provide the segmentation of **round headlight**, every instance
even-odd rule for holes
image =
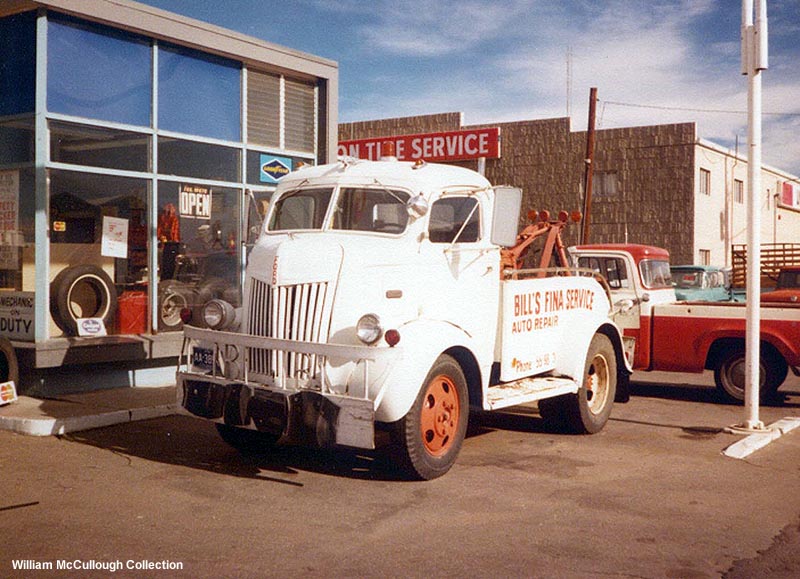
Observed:
[[[204,321],[207,326],[213,329],[222,329],[229,326],[235,318],[235,311],[233,306],[229,303],[223,300],[217,299],[213,299],[205,304],[202,311]]]
[[[366,314],[359,319],[356,329],[358,338],[366,344],[370,345],[378,341],[381,337],[383,333],[383,329],[378,316],[374,314]]]

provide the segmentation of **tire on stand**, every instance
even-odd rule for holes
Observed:
[[[746,365],[746,350],[741,347],[736,347],[721,355],[714,369],[714,377],[717,390],[726,401],[736,403],[743,403],[745,399]],[[788,365],[782,356],[773,350],[762,347],[759,356],[759,377],[760,399],[776,395],[778,388],[782,385],[788,374]]]
[[[73,336],[78,335],[77,320],[81,318],[101,318],[106,328],[110,328],[117,310],[117,293],[113,282],[102,268],[92,265],[84,264],[65,268],[57,275],[51,284],[51,300],[50,309],[54,322],[66,335]]]
[[[608,421],[616,394],[617,378],[617,362],[615,350],[608,337],[600,333],[593,335],[587,355],[582,386],[576,394],[569,394],[539,401],[539,411],[544,419],[556,425],[562,426],[575,433],[584,434],[592,434],[600,431]]]
[[[442,355],[435,362],[424,381],[417,398],[406,416],[396,423],[394,431],[397,459],[408,473],[416,479],[430,480],[443,475],[452,467],[459,453],[466,433],[469,414],[467,382],[460,365],[450,356]]]

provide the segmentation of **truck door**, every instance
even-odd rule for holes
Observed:
[[[641,319],[643,299],[637,290],[637,285],[634,281],[624,258],[615,256],[579,256],[578,261],[578,267],[591,269],[600,274],[607,280],[611,291],[611,300],[614,313],[613,319],[624,333],[626,356],[632,357],[635,350],[638,355],[642,354],[641,342],[642,336]]]
[[[483,353],[491,359],[499,312],[500,260],[499,248],[490,243],[487,221],[483,212],[486,202],[484,196],[473,195],[445,196],[435,201],[431,206],[428,233],[428,243],[422,244],[429,255],[429,262],[433,269],[428,277],[429,289],[428,295],[435,294],[436,312],[431,311],[431,315],[456,325],[474,337],[489,337],[481,347],[486,349]]]

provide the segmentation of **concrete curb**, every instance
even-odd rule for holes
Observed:
[[[776,422],[767,427],[764,432],[759,432],[751,434],[724,449],[722,453],[726,456],[739,459],[743,459],[794,429],[800,426],[800,417],[787,417]]]
[[[106,412],[90,415],[59,418],[52,417],[44,418],[8,417],[0,416],[0,429],[7,430],[20,434],[36,436],[44,436],[57,435],[103,427],[135,421],[161,417],[177,413],[177,406],[173,404],[163,406]]]
[[[169,388],[137,388],[115,389],[62,396],[58,398],[38,398],[21,396],[13,403],[0,407],[0,430],[7,430],[20,434],[39,436],[59,435],[68,433],[172,415],[178,413],[178,405],[175,400],[174,387]]]

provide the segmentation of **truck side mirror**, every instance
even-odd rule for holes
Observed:
[[[503,247],[510,247],[516,245],[522,196],[522,189],[503,186],[494,188],[494,201],[490,239],[493,244]]]

